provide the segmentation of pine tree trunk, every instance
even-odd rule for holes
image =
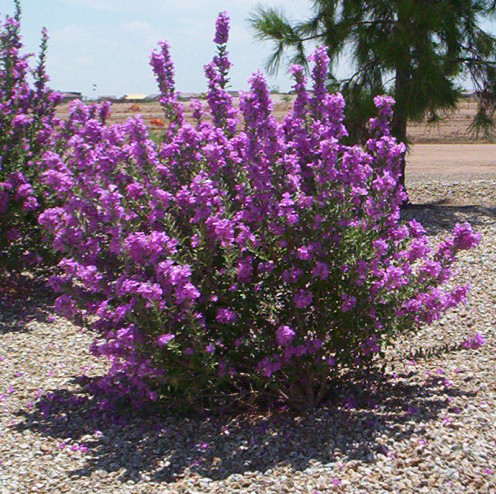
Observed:
[[[408,147],[407,136],[408,107],[411,79],[411,65],[410,49],[407,44],[401,44],[397,57],[397,61],[395,73],[395,81],[394,96],[396,101],[391,128],[391,133],[398,141],[403,143]],[[409,29],[408,25],[409,23],[408,12],[403,9],[401,3],[398,6],[398,16],[396,29],[398,30],[398,38],[401,39],[402,32]],[[401,165],[399,184],[406,192],[405,179],[406,159],[403,155]],[[403,204],[409,203],[408,195]]]
[[[410,78],[408,70],[397,69],[396,73],[395,88],[395,97],[396,103],[394,107],[394,112],[391,127],[391,133],[399,142],[403,142],[408,147],[407,136],[407,129],[408,115],[406,102],[408,97],[408,86]],[[401,171],[399,179],[399,184],[406,192],[405,179],[406,159],[403,155],[401,163]],[[406,198],[405,203],[409,202],[408,198]]]
[[[408,146],[406,133],[407,127],[407,115],[395,111],[393,119],[391,131],[393,136],[400,142],[404,143]],[[401,171],[399,179],[399,183],[406,191],[405,178],[406,163],[406,159],[405,154],[402,158],[400,166],[401,166]],[[408,202],[408,199],[405,200]]]

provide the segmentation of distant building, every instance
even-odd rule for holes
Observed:
[[[148,100],[148,99],[147,95],[143,94],[127,94],[123,96],[122,100],[125,102],[137,103],[138,102],[144,102]]]
[[[192,99],[198,99],[202,96],[200,94],[192,92],[184,92],[178,91],[177,94],[178,100],[181,101],[189,101]]]
[[[161,94],[157,93],[153,94],[151,94],[146,97],[146,100],[149,101],[159,101],[161,97]]]
[[[203,97],[202,94],[193,92],[185,92],[177,91],[177,97],[179,101],[189,101],[192,99],[200,99]],[[155,94],[151,94],[146,97],[146,101],[159,101],[162,96],[160,93],[153,93]]]
[[[62,91],[58,93],[62,96],[61,104],[62,103],[66,103],[70,101],[81,99],[82,99],[82,93],[80,92],[64,92]]]
[[[121,99],[114,95],[101,95],[103,96],[99,96],[96,101],[99,102],[105,101],[114,102],[119,102],[120,100]]]

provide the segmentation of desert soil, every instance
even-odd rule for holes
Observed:
[[[470,134],[468,127],[477,110],[477,102],[470,100],[462,100],[455,110],[443,116],[437,124],[429,124],[425,122],[411,122],[408,127],[408,139],[414,143],[465,143],[484,142],[484,139],[476,139]],[[118,102],[112,104],[112,112],[110,123],[122,122],[136,114],[141,114],[146,122],[154,126],[149,120],[163,118],[163,112],[158,102],[146,102],[133,104],[129,102]],[[282,119],[291,107],[292,103],[284,100],[286,95],[272,95],[274,107],[273,112],[277,119]],[[62,118],[66,117],[69,111],[69,104],[58,105],[57,114]],[[187,118],[191,116],[188,102],[184,103]],[[233,101],[238,105],[238,98]]]
[[[446,115],[437,125],[431,125],[424,122],[410,124],[408,130],[409,140],[412,144],[408,157],[408,173],[416,175],[461,175],[482,176],[496,172],[496,145],[486,141],[476,140],[470,134],[468,127],[476,111],[477,107],[476,102],[467,100],[460,103],[455,111]],[[109,123],[120,123],[139,113],[150,127],[159,129],[156,122],[162,120],[163,114],[159,102],[148,102],[139,104],[123,103],[113,103],[112,108],[112,114]],[[281,119],[286,115],[291,105],[283,100],[282,95],[274,95],[274,113],[277,119]],[[63,118],[68,117],[69,105],[65,104],[58,107],[58,115]],[[191,116],[186,102],[186,116]]]
[[[53,315],[50,297],[43,289],[1,293],[0,307],[0,494],[34,493],[169,494],[284,494],[413,494],[496,494],[496,368],[495,364],[496,284],[496,174],[492,179],[424,178],[410,173],[410,192],[413,205],[404,211],[405,219],[415,218],[424,224],[434,244],[444,237],[456,222],[470,221],[483,237],[476,250],[462,253],[454,284],[470,283],[472,288],[468,303],[453,310],[436,323],[404,335],[387,354],[386,380],[377,372],[367,381],[350,382],[318,410],[302,414],[285,411],[235,416],[192,417],[143,415],[106,416],[84,390],[78,376],[86,374],[88,380],[103,373],[106,365],[87,351],[93,336]],[[462,349],[459,344],[476,333],[484,336],[487,344],[476,350]],[[447,198],[468,204],[463,206],[445,205]],[[421,348],[432,351],[426,356],[413,355]]]

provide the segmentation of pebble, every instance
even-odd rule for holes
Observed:
[[[143,418],[131,418],[126,426],[109,424],[99,418],[93,419],[80,407],[66,407],[46,418],[39,412],[36,390],[69,396],[82,393],[74,378],[84,366],[89,377],[104,374],[106,363],[89,355],[90,335],[59,318],[51,318],[51,307],[42,299],[7,301],[0,299],[0,396],[6,394],[0,410],[0,493],[41,492],[118,494],[173,493],[345,493],[401,493],[496,492],[496,428],[496,367],[493,362],[496,349],[496,178],[464,180],[443,177],[437,180],[414,176],[408,185],[412,202],[417,204],[447,198],[453,206],[416,207],[406,211],[405,216],[421,219],[434,241],[447,233],[446,225],[469,220],[484,236],[476,251],[462,253],[456,283],[470,282],[473,288],[467,304],[447,314],[442,320],[405,337],[387,351],[387,362],[395,364],[396,380],[388,367],[389,381],[374,392],[375,410],[361,406],[347,411],[332,401],[307,415],[254,416],[227,417],[207,422],[196,418],[158,417],[164,433],[143,432]],[[409,352],[416,348],[437,348],[445,342],[459,342],[479,330],[486,338],[487,344],[476,351],[458,350],[415,360],[411,366]],[[70,451],[73,444],[86,444],[88,452]],[[194,444],[209,443],[208,451],[198,451]],[[26,321],[25,329],[19,332],[14,321]],[[7,387],[13,385],[14,392],[7,395]],[[26,409],[29,402],[35,403],[31,410]],[[419,412],[406,414],[409,409]],[[373,418],[373,426],[366,425]]]

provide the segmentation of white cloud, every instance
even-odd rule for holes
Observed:
[[[51,43],[81,43],[86,41],[93,36],[90,28],[73,25],[68,25],[61,28],[54,30],[50,32]]]
[[[153,75],[149,66],[149,55],[159,40],[168,40],[171,44],[171,49],[176,68],[177,87],[183,91],[204,90],[206,86],[202,66],[209,61],[216,51],[212,41],[215,29],[215,19],[218,12],[226,10],[231,18],[231,28],[229,50],[234,65],[231,82],[235,89],[246,87],[246,81],[251,73],[263,66],[265,58],[270,53],[270,43],[255,43],[246,21],[251,11],[262,1],[266,5],[285,8],[291,18],[303,18],[307,16],[311,6],[311,0],[148,0],[141,2],[134,0],[23,0],[28,7],[30,2],[37,6],[46,2],[46,20],[51,38],[49,52],[49,69],[53,70],[54,86],[60,89],[80,90],[87,94],[93,94],[93,84],[97,84],[97,94],[143,93],[156,91]],[[276,81],[271,79],[269,83],[287,87],[283,73]],[[58,8],[61,12],[60,16],[54,15]]]

